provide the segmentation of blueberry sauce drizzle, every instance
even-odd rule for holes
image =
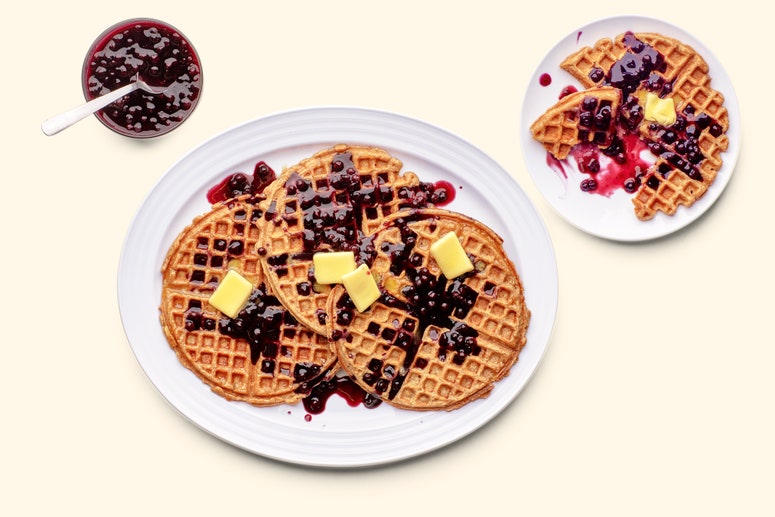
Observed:
[[[207,193],[207,200],[212,204],[225,201],[229,199],[248,194],[255,196],[261,194],[268,185],[277,178],[273,169],[263,161],[256,162],[252,176],[241,172],[236,172],[229,175],[220,182],[209,189]]]
[[[367,408],[376,407],[380,402],[359,389],[351,379],[352,386],[345,386],[346,380],[327,380],[331,373],[331,369],[324,370],[317,364],[306,362],[297,362],[292,371],[280,368],[278,359],[286,358],[292,360],[292,350],[283,344],[283,340],[295,338],[297,332],[309,331],[302,327],[274,296],[268,295],[265,285],[261,284],[253,290],[246,305],[235,318],[221,317],[217,324],[219,332],[234,339],[246,340],[250,348],[250,359],[253,366],[258,364],[261,372],[270,375],[283,375],[291,377],[297,386],[295,392],[305,395],[301,402],[309,414],[319,414],[324,410],[327,399],[335,393],[345,396],[352,407],[360,402]],[[202,317],[200,300],[191,300],[185,315],[186,330],[193,331],[201,329],[213,330],[217,327],[214,319]]]
[[[267,289],[263,283],[254,288],[245,306],[235,318],[222,317],[219,321],[218,329],[222,334],[237,339],[244,339],[249,343],[251,352],[251,362],[255,365],[262,357],[261,368],[262,373],[274,373],[275,360],[281,352],[281,332],[283,325],[291,327],[298,327],[297,322],[283,307],[277,298],[268,294]]]
[[[704,113],[696,114],[693,106],[687,105],[672,125],[666,127],[653,123],[648,126],[649,136],[648,146],[651,153],[662,159],[655,173],[646,178],[646,184],[653,189],[658,188],[662,178],[666,178],[673,170],[678,170],[692,179],[702,182],[703,178],[699,168],[705,157],[700,148],[699,143],[700,134],[707,129],[712,136],[719,137],[723,132],[721,126],[708,115]]]
[[[351,153],[347,152],[334,155],[328,176],[314,182],[304,178],[295,171],[291,173],[283,186],[288,197],[282,214],[278,213],[277,203],[272,202],[265,213],[265,218],[279,225],[285,222],[291,227],[297,223],[298,212],[301,211],[303,251],[292,255],[283,254],[270,257],[269,264],[278,276],[286,275],[288,264],[292,261],[311,261],[315,252],[329,249],[339,251],[351,251],[355,254],[356,262],[370,265],[376,255],[373,245],[373,236],[367,236],[363,231],[365,217],[370,220],[391,215],[391,202],[398,199],[396,210],[424,208],[430,205],[441,206],[454,200],[455,191],[448,182],[442,181],[436,183],[422,182],[413,186],[403,186],[397,189],[387,184],[389,178],[387,173],[378,173],[375,178],[366,174],[360,174],[353,162]]]
[[[377,174],[376,186],[371,176],[359,175],[349,153],[334,157],[329,176],[314,185],[297,174],[291,174],[284,186],[287,194],[295,198],[288,201],[283,214],[278,214],[274,203],[263,213],[255,207],[250,215],[244,212],[234,216],[254,225],[261,216],[278,224],[284,221],[293,224],[297,206],[302,207],[304,250],[292,256],[286,254],[265,257],[278,276],[286,274],[289,260],[312,260],[313,252],[330,247],[340,250],[354,250],[359,261],[370,265],[376,254],[372,236],[366,236],[361,229],[364,217],[378,217],[377,206],[382,205],[384,215],[390,215],[385,204],[399,197],[398,210],[422,208],[430,205],[443,206],[455,198],[454,186],[445,181],[395,189],[386,185],[387,175]],[[295,392],[305,394],[302,403],[308,415],[323,413],[329,398],[336,394],[345,399],[350,406],[362,405],[369,409],[378,407],[383,399],[365,391],[349,377],[332,377],[330,370],[323,371],[319,365],[297,362],[293,372],[278,372],[276,359],[291,352],[282,345],[283,339],[292,339],[301,328],[293,317],[275,297],[267,294],[264,284],[254,289],[247,304],[235,319],[223,317],[217,322],[211,318],[203,318],[200,300],[192,300],[185,316],[186,330],[217,330],[235,339],[244,339],[250,346],[252,364],[259,364],[263,373],[291,375],[298,386]],[[274,171],[264,162],[257,162],[252,176],[239,172],[229,175],[207,192],[208,202],[234,202],[234,198],[249,195],[254,201],[276,177]],[[458,341],[464,341],[475,330],[458,326],[439,338],[444,354],[451,350],[460,357]],[[213,249],[233,254],[244,253],[244,242],[218,241]],[[296,285],[301,295],[311,295],[315,272],[310,268],[310,280]],[[228,263],[229,255],[219,258],[214,256],[209,259],[215,268]],[[194,260],[207,265],[207,255],[197,255]],[[415,367],[423,368],[427,364],[422,358],[414,361]],[[414,320],[406,320],[406,329],[414,329]],[[217,288],[217,279],[210,279],[209,289]],[[401,338],[413,340],[411,331],[407,330]],[[257,254],[266,256],[268,250],[258,247]],[[396,336],[389,329],[383,329],[383,335]],[[208,242],[202,242],[200,248],[208,250]],[[325,324],[325,312],[318,317]],[[236,233],[244,235],[244,229]],[[461,339],[455,336],[467,334]]]
[[[591,80],[600,85],[615,87],[622,91],[622,102],[613,119],[616,127],[607,133],[602,129],[603,123],[597,124],[597,114],[591,115],[586,103],[592,103],[591,97],[583,100],[580,113],[579,136],[582,144],[573,149],[571,155],[576,159],[580,172],[590,175],[578,185],[582,191],[608,195],[621,188],[630,193],[637,191],[643,183],[654,190],[674,170],[678,170],[690,178],[701,182],[700,165],[705,158],[699,146],[700,135],[706,130],[715,138],[724,133],[721,125],[705,113],[696,114],[693,105],[686,105],[673,124],[666,127],[651,121],[648,126],[648,136],[642,140],[638,135],[638,129],[644,119],[644,112],[635,93],[639,87],[662,98],[672,92],[673,86],[661,75],[667,68],[664,56],[655,48],[640,40],[631,32],[627,32],[622,39],[628,51],[605,73],[601,68],[593,68],[589,75]],[[648,172],[652,165],[639,156],[645,148],[660,161],[655,171]],[[601,166],[600,155],[610,158],[608,165]],[[594,146],[583,144],[592,141]]]
[[[324,370],[320,365],[308,362],[296,362],[292,371],[280,369],[278,359],[286,358],[292,360],[292,350],[283,344],[283,340],[295,338],[297,332],[307,332],[282,305],[277,298],[268,294],[265,285],[261,284],[253,290],[247,304],[234,319],[223,317],[218,322],[218,331],[232,338],[245,340],[249,345],[251,354],[250,359],[253,365],[258,365],[263,374],[291,376],[296,386],[295,393],[303,394],[302,403],[308,414],[319,414],[323,412],[330,397],[335,394],[342,396],[350,406],[354,407],[360,404],[369,409],[375,408],[381,403],[380,399],[364,392],[350,377],[333,377],[331,368]],[[186,315],[187,330],[196,330],[193,325],[189,328],[188,322],[200,317],[202,327],[213,330],[215,325],[214,319],[201,318],[201,302],[192,299]]]
[[[575,86],[571,85],[567,85],[562,88],[562,89],[559,95],[558,94],[558,99],[561,99],[567,96],[577,92],[578,90]]]
[[[622,90],[625,97],[633,93],[640,85],[644,81],[653,76],[658,78],[660,73],[664,73],[666,69],[665,57],[651,46],[637,39],[632,32],[626,32],[623,38],[623,43],[629,50],[617,61],[612,66],[605,78],[605,84]]]
[[[361,405],[368,409],[373,409],[379,406],[383,402],[380,398],[366,392],[351,378],[347,376],[339,376],[329,380],[322,380],[314,384],[311,388],[308,395],[302,401],[304,407],[308,414],[320,414],[325,410],[327,401],[335,394],[341,396],[351,408]]]
[[[612,142],[614,130],[615,118],[615,114],[610,100],[603,100],[599,101],[596,97],[590,95],[584,97],[581,103],[578,122],[578,138],[583,141],[591,141],[600,146],[609,146]]]
[[[284,307],[276,297],[268,293],[266,286],[262,283],[253,289],[245,306],[234,319],[223,315],[219,320],[203,317],[201,300],[190,300],[184,316],[184,324],[187,331],[206,330],[217,330],[225,336],[246,341],[250,348],[250,359],[253,366],[258,364],[262,374],[280,374],[292,377],[299,393],[310,393],[316,382],[323,380],[325,376],[319,365],[305,362],[296,363],[293,371],[286,371],[277,366],[277,358],[291,358],[292,350],[283,344],[284,340],[293,339],[297,332],[306,331]],[[230,260],[237,258],[246,252],[244,238],[247,226],[255,226],[264,214],[258,207],[264,189],[276,177],[274,172],[265,162],[261,161],[255,165],[252,179],[241,173],[234,173],[208,191],[208,200],[212,197],[212,202],[224,202],[229,206],[234,224],[236,238],[230,241],[215,239],[210,253],[210,240],[206,237],[199,237],[197,248],[200,252],[194,253],[194,265],[205,267],[209,264],[214,268],[227,268]],[[197,275],[204,272],[195,270],[191,282],[204,284],[204,278]],[[218,279],[213,278],[206,286],[210,291],[218,286]]]
[[[469,355],[478,355],[482,351],[476,340],[478,332],[460,320],[464,319],[477,300],[479,294],[465,283],[465,279],[476,274],[476,270],[449,281],[443,274],[434,277],[424,265],[422,256],[413,252],[417,236],[410,226],[412,222],[432,219],[419,210],[406,217],[396,219],[392,223],[399,231],[401,238],[400,242],[382,244],[380,251],[390,258],[390,272],[397,277],[404,273],[411,283],[402,289],[403,300],[383,291],[378,302],[390,307],[396,308],[408,314],[405,320],[392,322],[384,328],[372,321],[367,331],[387,341],[387,346],[396,346],[405,352],[405,359],[400,366],[383,364],[381,360],[373,359],[361,381],[372,387],[377,395],[393,400],[401,388],[411,368],[426,368],[427,361],[416,356],[427,329],[430,338],[438,341],[437,357],[443,363],[449,357],[454,364],[461,365]],[[345,328],[354,320],[356,309],[345,291],[335,303],[336,324]],[[346,330],[336,330],[333,339],[351,339]],[[494,290],[494,286],[489,285],[487,289]]]

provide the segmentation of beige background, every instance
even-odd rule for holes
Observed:
[[[775,450],[773,305],[772,154],[772,20],[737,2],[722,5],[669,2],[669,7],[611,1],[533,1],[526,13],[507,2],[447,2],[267,1],[206,3],[188,2],[29,2],[17,2],[17,15],[6,15],[0,37],[3,56],[0,162],[3,180],[2,306],[0,503],[6,515],[53,515],[75,510],[81,515],[380,514],[488,515],[511,507],[521,515],[651,516],[656,515],[772,515]],[[116,271],[123,238],[137,208],[161,175],[181,156],[202,141],[240,122],[284,109],[326,104],[356,105],[400,112],[444,127],[476,144],[511,172],[536,205],[551,232],[559,262],[560,304],[554,333],[543,364],[529,385],[506,411],[474,435],[435,453],[388,467],[343,472],[307,469],[263,459],[226,445],[191,425],[165,402],[140,369],[123,334],[116,301]],[[649,14],[679,25],[712,49],[734,82],[744,121],[742,150],[733,178],[714,208],[682,232],[651,243],[626,245],[596,239],[569,226],[541,199],[524,167],[519,142],[520,108],[528,80],[545,52],[569,32],[595,19],[619,14]],[[116,136],[91,118],[52,138],[41,134],[40,121],[81,101],[80,69],[87,47],[105,27],[135,15],[157,17],[178,26],[198,48],[205,72],[205,94],[195,114],[184,126],[159,140],[139,142]]]

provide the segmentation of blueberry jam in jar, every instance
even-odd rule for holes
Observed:
[[[160,136],[176,128],[193,112],[201,96],[202,84],[202,71],[198,56],[194,48],[181,32],[164,22],[148,18],[137,18],[121,22],[109,28],[98,37],[86,55],[82,72],[82,85],[86,99],[91,100],[130,83],[138,77],[152,86],[161,86],[167,88],[162,94],[152,94],[138,89],[94,114],[102,123],[119,134],[140,138]]]

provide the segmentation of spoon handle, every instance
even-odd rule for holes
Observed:
[[[54,135],[102,108],[137,89],[141,86],[135,81],[109,93],[91,100],[70,110],[50,118],[44,121],[41,126],[42,132],[49,136]]]

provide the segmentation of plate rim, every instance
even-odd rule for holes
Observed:
[[[178,158],[157,181],[146,195],[131,220],[122,244],[117,275],[117,295],[121,320],[125,335],[137,362],[152,385],[177,412],[201,429],[227,443],[257,455],[285,462],[308,466],[331,467],[355,467],[372,466],[400,461],[431,452],[464,438],[489,422],[509,406],[530,381],[542,362],[553,335],[559,301],[559,283],[556,254],[548,229],[538,210],[513,176],[482,150],[454,133],[420,119],[389,111],[354,106],[326,105],[285,110],[254,118],[235,125],[206,139]],[[364,458],[348,458],[333,461],[329,459],[294,457],[251,446],[237,433],[226,433],[196,418],[187,402],[173,396],[161,386],[139,352],[133,338],[135,334],[127,310],[125,276],[130,258],[128,254],[140,218],[153,202],[158,190],[165,182],[174,180],[175,171],[185,165],[186,160],[208,150],[209,145],[217,145],[219,140],[257,126],[265,125],[268,121],[327,113],[343,113],[351,116],[369,118],[377,117],[380,121],[391,120],[413,125],[437,134],[439,138],[459,143],[479,158],[487,160],[490,166],[498,169],[510,180],[511,188],[519,192],[524,203],[523,209],[529,210],[538,227],[534,229],[543,239],[543,253],[550,259],[551,285],[547,286],[549,298],[547,328],[542,329],[541,342],[537,343],[538,355],[517,388],[494,407],[487,407],[479,418],[468,422],[456,422],[459,428],[445,439],[415,449]]]

